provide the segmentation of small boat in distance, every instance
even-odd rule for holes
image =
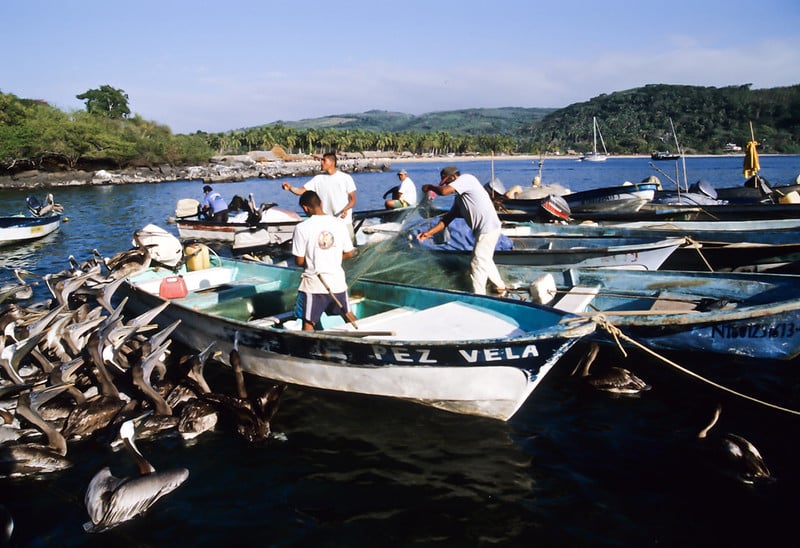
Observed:
[[[596,117],[593,117],[593,152],[584,154],[581,158],[582,161],[591,162],[602,162],[606,161],[608,155],[604,141],[597,122]],[[603,150],[602,154],[599,153],[597,147],[597,139],[599,133],[601,143]]]
[[[59,229],[62,221],[62,206],[53,202],[53,194],[48,194],[44,205],[35,196],[27,196],[26,201],[31,216],[20,214],[0,217],[0,246],[9,245],[38,239],[48,235]]]
[[[156,319],[162,326],[180,320],[181,326],[172,336],[193,349],[202,349],[214,342],[223,362],[237,339],[242,370],[268,379],[329,390],[397,398],[453,412],[507,420],[519,409],[550,370],[579,339],[594,332],[594,323],[557,309],[516,300],[363,279],[355,280],[349,290],[349,304],[357,319],[346,323],[341,317],[323,315],[318,331],[302,331],[294,313],[301,269],[214,257],[209,268],[199,270],[150,268],[128,278],[119,291],[129,312],[150,310],[169,302]]]
[[[200,203],[193,199],[182,199],[178,201],[175,212],[175,219],[179,236],[183,240],[200,240],[236,243],[237,235],[241,241],[238,247],[250,250],[282,245],[292,239],[294,227],[303,219],[298,213],[278,207],[272,203],[263,203],[256,208],[251,194],[248,201],[236,195],[228,207],[231,212],[227,223],[214,223],[199,216]]]
[[[680,155],[676,153],[672,153],[668,151],[658,151],[651,153],[651,159],[655,161],[676,160],[680,158]]]

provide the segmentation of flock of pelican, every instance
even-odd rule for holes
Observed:
[[[199,352],[180,355],[170,349],[171,335],[180,322],[159,329],[154,320],[167,303],[136,317],[124,317],[125,300],[113,307],[112,295],[130,273],[150,265],[149,251],[134,237],[137,247],[106,259],[94,250],[91,260],[79,262],[71,256],[69,269],[41,277],[49,292],[47,298],[34,303],[33,274],[17,269],[15,282],[0,287],[0,478],[36,476],[70,468],[69,443],[80,440],[95,440],[113,448],[122,445],[138,465],[138,477],[116,478],[107,466],[97,472],[86,490],[84,501],[90,520],[83,527],[88,532],[103,532],[148,510],[156,501],[181,485],[190,475],[185,468],[157,472],[137,448],[135,440],[168,433],[188,439],[226,425],[250,442],[268,439],[271,419],[276,414],[285,385],[272,386],[258,397],[248,397],[236,341],[230,356],[236,379],[236,395],[213,392],[204,376],[205,363],[217,355],[213,344]],[[4,537],[13,531],[13,519],[2,505]]]

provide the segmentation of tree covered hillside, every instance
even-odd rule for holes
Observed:
[[[597,117],[608,151],[613,154],[647,154],[656,150],[675,150],[675,138],[670,131],[672,119],[681,148],[687,153],[721,153],[727,142],[742,145],[751,139],[750,123],[761,153],[800,153],[800,85],[751,91],[749,84],[722,88],[658,84],[603,95],[559,109],[519,108],[466,109],[415,115],[374,110],[359,114],[347,114],[294,122],[281,122],[215,133],[172,134],[169,127],[130,113],[126,92],[106,85],[75,95],[85,101],[86,109],[66,113],[40,100],[0,92],[0,175],[31,169],[67,170],[202,163],[215,155],[233,155],[255,150],[270,150],[277,145],[289,153],[316,154],[331,150],[345,152],[381,151],[389,155],[467,153],[567,153],[591,150],[593,117]]]
[[[654,150],[675,150],[675,143],[670,126],[671,117],[681,147],[688,153],[721,153],[726,143],[744,144],[751,138],[750,125],[752,121],[756,140],[761,143],[760,151],[766,153],[800,153],[800,85],[752,91],[749,85],[722,88],[668,85],[649,85],[630,90],[601,95],[586,102],[573,104],[550,114],[533,126],[533,137],[528,146],[545,150],[590,149],[592,140],[592,117],[596,115],[609,153],[618,154],[647,154]]]

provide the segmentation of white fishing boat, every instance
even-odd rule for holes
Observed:
[[[357,279],[349,289],[349,304],[357,319],[348,324],[340,317],[323,316],[319,331],[301,331],[293,313],[302,270],[214,257],[209,268],[197,270],[150,268],[129,278],[119,292],[128,299],[126,309],[134,312],[148,310],[169,301],[156,320],[165,325],[181,320],[172,337],[197,350],[215,341],[224,361],[236,338],[244,371],[278,381],[330,390],[397,398],[453,412],[508,420],[520,408],[545,376],[575,342],[594,331],[594,325],[558,309],[513,300],[428,288]]]
[[[202,240],[234,243],[241,232],[241,247],[253,248],[259,246],[281,245],[291,240],[294,228],[303,218],[297,213],[271,204],[264,204],[252,210],[246,205],[250,203],[237,196],[230,204],[237,203],[248,209],[236,210],[232,208],[227,223],[215,223],[199,217],[199,201],[192,199],[183,199],[179,201],[175,211],[176,224],[180,239],[185,240]]]
[[[48,199],[45,204],[41,204],[34,196],[28,196],[26,200],[31,215],[20,214],[0,217],[0,246],[9,245],[38,239],[54,232],[60,228],[62,220],[61,207],[52,202],[52,195],[48,194]]]

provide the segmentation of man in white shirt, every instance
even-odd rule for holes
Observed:
[[[317,175],[300,187],[295,187],[287,182],[282,182],[282,189],[287,190],[299,196],[308,191],[315,191],[321,200],[324,213],[343,219],[350,234],[351,242],[354,238],[354,232],[352,218],[352,210],[356,203],[356,186],[351,175],[337,169],[337,156],[330,152],[324,154],[321,160],[321,167],[324,173]]]
[[[347,321],[354,322],[354,317],[349,310],[345,273],[342,267],[342,261],[353,256],[354,250],[353,243],[349,236],[343,220],[324,213],[320,197],[313,191],[305,191],[300,198],[300,205],[309,218],[295,226],[292,243],[292,253],[298,266],[304,267],[298,292],[296,307],[296,316],[302,320],[302,330],[314,330],[323,312],[329,315],[342,315]]]
[[[402,183],[397,187],[393,187],[397,189],[391,199],[385,201],[385,208],[390,209],[412,207],[416,206],[418,200],[416,187],[412,179],[408,175],[405,169],[398,171],[398,177]]]
[[[432,228],[417,235],[418,241],[423,241],[444,229],[455,217],[463,217],[472,230],[476,240],[470,265],[470,275],[473,286],[473,292],[477,294],[486,294],[486,282],[490,280],[500,295],[505,295],[506,287],[493,260],[494,251],[500,236],[502,225],[489,195],[475,176],[468,174],[461,175],[456,166],[448,166],[440,171],[441,180],[438,186],[426,184],[422,186],[422,191],[426,193],[432,191],[439,195],[458,194],[451,210]]]

